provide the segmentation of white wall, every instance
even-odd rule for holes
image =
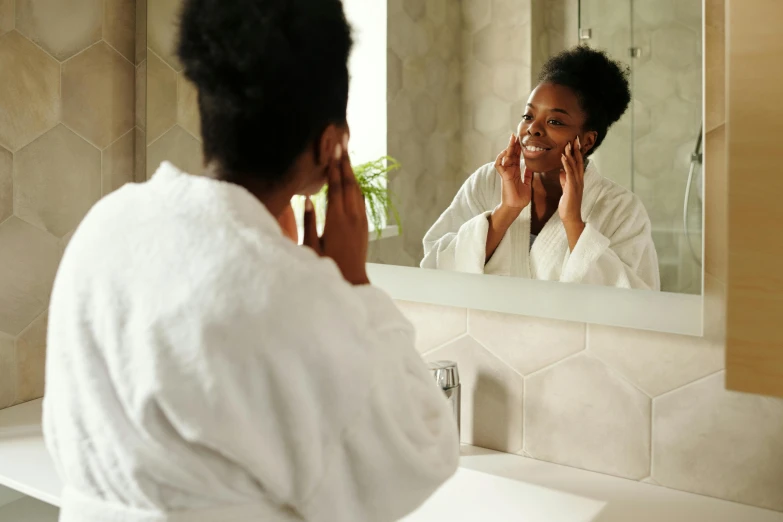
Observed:
[[[386,0],[343,0],[346,16],[353,29],[354,46],[349,63],[349,71],[351,75],[348,106],[348,120],[351,130],[351,143],[350,148],[352,163],[360,163],[376,159],[387,154],[387,106],[386,102],[387,88],[387,13]]]

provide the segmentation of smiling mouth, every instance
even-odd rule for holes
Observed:
[[[531,152],[542,152],[551,150],[552,149],[529,145],[525,145],[523,148],[524,151]]]

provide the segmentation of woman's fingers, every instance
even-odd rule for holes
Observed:
[[[576,184],[575,170],[575,166],[573,163],[573,157],[570,157],[571,147],[570,142],[566,147],[566,152],[562,155],[561,159],[566,176],[566,184]]]
[[[344,212],[343,193],[343,186],[341,170],[341,161],[343,152],[342,145],[338,144],[335,149],[335,158],[330,163],[328,169],[328,182],[327,205],[327,214],[331,212]]]
[[[305,200],[305,206],[303,222],[304,222],[304,230],[303,245],[312,248],[316,253],[321,254],[320,243],[320,239],[318,235],[315,210],[312,201],[308,195]]]
[[[574,153],[576,161],[577,175],[582,182],[585,173],[584,162],[584,155],[582,149],[581,143],[578,135],[575,141],[575,153]]]
[[[353,216],[357,215],[363,206],[362,194],[356,178],[351,166],[349,155],[345,150],[340,161],[340,171],[342,183],[343,195],[343,200],[346,213]]]

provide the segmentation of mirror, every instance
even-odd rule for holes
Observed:
[[[702,0],[532,0],[437,2],[390,0],[388,4],[387,105],[387,151],[402,167],[388,174],[388,182],[401,227],[371,242],[370,261],[379,264],[570,282],[688,294],[702,294],[702,170],[701,141],[702,101]],[[577,212],[563,213],[560,198],[565,191],[558,172],[531,173],[529,204],[511,217],[490,218],[503,201],[501,175],[492,163],[508,145],[513,132],[527,148],[514,175],[519,177],[527,165],[558,170],[561,150],[578,135],[585,147],[595,147],[585,161],[583,188]],[[622,87],[609,62],[592,52],[550,59],[580,44],[601,51],[627,70],[628,107],[623,112]],[[346,1],[346,10],[355,27],[360,50],[367,27],[351,19],[351,1]],[[501,236],[487,259],[486,245],[496,225]],[[368,127],[348,110],[353,133]],[[583,227],[565,226],[567,216],[582,218]],[[550,80],[537,89],[539,74],[547,66]],[[602,137],[601,121],[616,119],[621,114]]]

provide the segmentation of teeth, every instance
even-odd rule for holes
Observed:
[[[526,149],[529,151],[545,151],[546,149],[538,147],[530,146],[526,146]]]

